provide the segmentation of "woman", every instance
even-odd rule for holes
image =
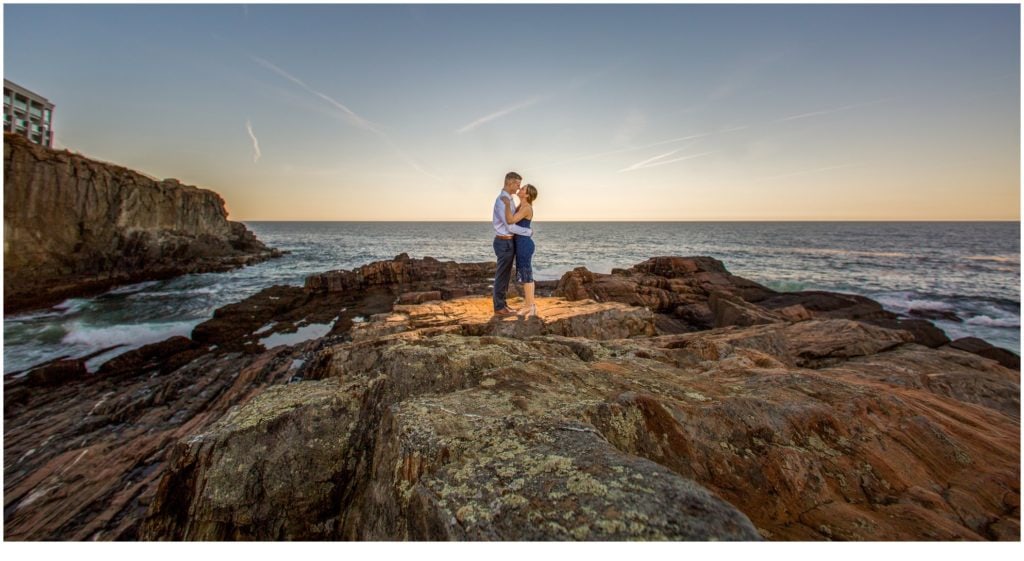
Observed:
[[[514,238],[516,256],[515,263],[518,282],[522,284],[524,292],[524,307],[519,313],[526,318],[532,316],[537,317],[537,312],[534,297],[535,284],[532,273],[532,258],[535,247],[531,236],[517,235]],[[508,204],[505,208],[506,220],[508,224],[516,224],[523,227],[529,228],[533,217],[532,203],[536,200],[538,193],[536,188],[531,184],[525,184],[516,193],[520,201],[520,206],[513,215]]]

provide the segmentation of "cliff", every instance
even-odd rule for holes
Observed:
[[[486,281],[487,266],[400,258],[309,278],[307,288],[275,287],[219,311],[192,334],[128,352],[90,374],[70,360],[5,383],[5,535],[6,539],[299,540],[684,540],[1020,540],[1020,372],[951,344],[923,345],[916,331],[877,325],[868,320],[891,321],[868,301],[824,292],[783,295],[731,274],[714,258],[659,257],[607,276],[578,269],[543,287],[537,319],[493,318],[488,296],[475,291]],[[274,346],[272,337],[301,330],[322,324],[321,336]]]
[[[4,307],[7,312],[48,305],[69,297],[101,292],[117,285],[193,273],[226,270],[278,256],[279,252],[267,248],[240,223],[228,221],[223,199],[214,192],[182,184],[172,179],[157,181],[127,169],[74,154],[38,146],[17,135],[4,134]]]

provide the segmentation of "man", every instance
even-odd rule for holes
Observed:
[[[506,174],[503,188],[495,202],[492,217],[492,221],[496,234],[493,245],[497,260],[497,265],[493,290],[493,302],[495,315],[500,316],[515,315],[516,311],[509,308],[506,301],[506,296],[515,258],[515,247],[512,234],[532,235],[532,229],[520,227],[514,224],[510,225],[506,222],[505,211],[506,205],[514,205],[510,195],[519,189],[522,179],[520,175],[514,171]]]

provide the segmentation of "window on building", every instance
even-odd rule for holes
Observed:
[[[50,109],[45,109],[44,112],[44,117],[43,119],[45,123],[49,124],[51,120],[51,113]]]
[[[29,109],[29,111],[30,115],[38,119],[42,119],[42,110],[34,106]]]

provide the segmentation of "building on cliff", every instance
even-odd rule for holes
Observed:
[[[27,137],[31,142],[52,148],[52,119],[55,105],[45,98],[4,78],[4,131],[16,133]]]

